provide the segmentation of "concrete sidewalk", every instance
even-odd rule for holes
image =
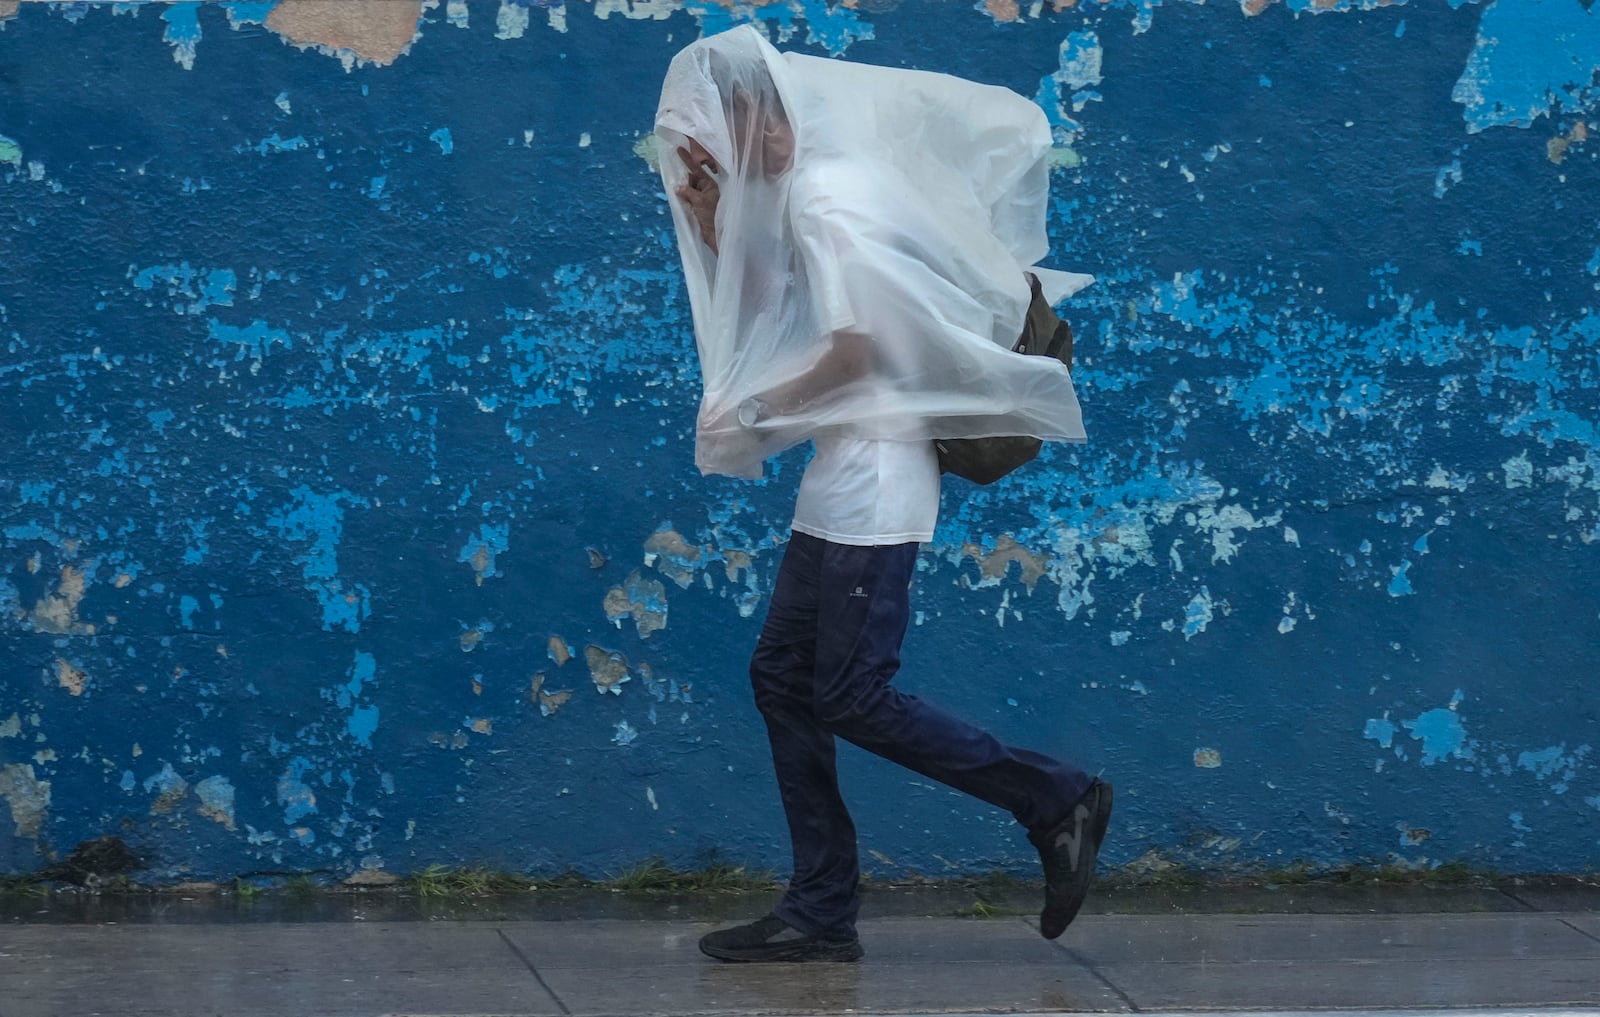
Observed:
[[[359,904],[339,921],[205,921],[199,912],[146,914],[130,922],[22,921],[16,913],[0,927],[0,1017],[201,1017],[375,1017],[379,1015],[627,1015],[1071,1012],[1303,1011],[1322,1009],[1469,1008],[1483,1013],[1559,1008],[1600,1013],[1600,910],[1499,909],[1458,912],[1310,914],[1180,913],[1086,914],[1057,942],[1044,941],[1026,917],[915,917],[902,902],[897,915],[864,918],[859,928],[868,956],[859,964],[728,965],[701,957],[695,940],[718,923],[690,918],[491,917],[398,920],[382,907],[364,914]]]

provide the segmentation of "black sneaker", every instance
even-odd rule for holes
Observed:
[[[857,938],[832,939],[809,935],[794,928],[775,915],[770,914],[754,922],[709,933],[699,940],[700,951],[711,957],[726,961],[755,962],[796,962],[819,961],[846,962],[859,960],[864,952]]]
[[[1029,833],[1029,839],[1039,851],[1046,879],[1045,902],[1040,915],[1040,932],[1046,939],[1054,939],[1060,936],[1078,913],[1092,883],[1099,849],[1105,835],[1112,808],[1112,785],[1096,779],[1064,820],[1044,833]]]

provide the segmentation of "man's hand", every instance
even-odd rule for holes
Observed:
[[[715,223],[715,216],[720,194],[719,186],[711,174],[717,172],[716,162],[705,149],[691,139],[689,147],[678,147],[677,154],[690,171],[688,181],[676,189],[677,195],[685,204],[699,227],[701,238],[714,254],[718,253]]]

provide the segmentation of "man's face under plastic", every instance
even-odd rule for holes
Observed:
[[[775,176],[787,170],[793,159],[795,144],[794,134],[782,108],[773,97],[754,102],[745,91],[735,90],[731,103],[730,132],[737,150],[741,155],[753,144],[760,146],[758,156],[761,171],[768,176]]]

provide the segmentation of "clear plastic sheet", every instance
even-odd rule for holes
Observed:
[[[764,459],[824,431],[860,438],[918,440],[1022,434],[1057,440],[1083,440],[1081,415],[1068,370],[1053,359],[1012,353],[1030,296],[1024,270],[1036,271],[1054,302],[1091,281],[1090,277],[1031,269],[1048,252],[1045,225],[1051,139],[1043,113],[1030,102],[1006,89],[928,72],[895,69],[777,52],[756,29],[746,26],[699,41],[677,54],[666,76],[656,121],[661,170],[674,215],[705,387],[697,423],[696,463],[703,472],[759,477]],[[708,241],[678,188],[710,186],[717,194],[714,235]]]

